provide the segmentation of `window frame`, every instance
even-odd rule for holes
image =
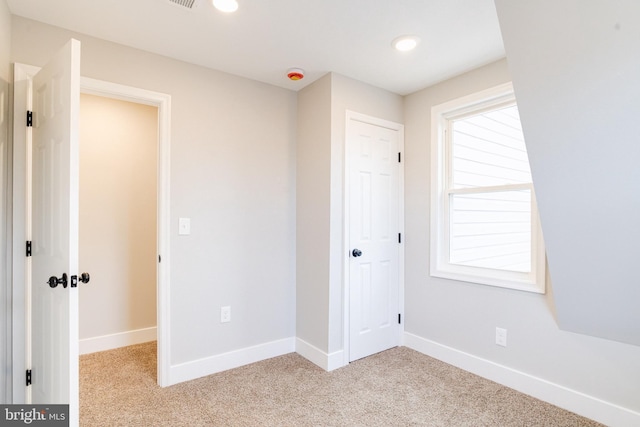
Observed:
[[[452,150],[451,129],[453,120],[462,118],[516,103],[512,83],[506,83],[501,85],[433,106],[431,112],[431,221],[430,244],[430,276],[544,294],[546,290],[546,264],[544,242],[532,183],[452,189]],[[449,261],[450,251],[450,198],[456,194],[485,194],[491,192],[529,190],[531,194],[531,271],[528,273],[454,264]]]

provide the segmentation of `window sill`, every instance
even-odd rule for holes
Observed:
[[[438,269],[432,269],[429,276],[440,278],[490,286],[541,294],[546,294],[546,289],[545,282],[533,279],[523,274],[495,271],[498,275],[482,274],[483,269],[479,269],[471,267],[453,266],[452,270]],[[489,272],[494,270],[485,270]],[[470,271],[474,271],[473,275]]]

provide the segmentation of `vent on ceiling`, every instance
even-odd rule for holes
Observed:
[[[195,9],[198,5],[200,1],[201,0],[168,0],[169,3],[173,5],[180,6],[190,10]]]

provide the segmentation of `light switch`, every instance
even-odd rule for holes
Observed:
[[[190,218],[179,218],[179,235],[190,235]]]

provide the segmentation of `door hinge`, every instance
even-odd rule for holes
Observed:
[[[32,383],[32,370],[26,370],[26,386],[30,386]]]
[[[402,240],[401,233],[398,233],[398,243],[402,243]]]
[[[26,241],[26,255],[27,257],[31,257],[32,255],[32,242],[30,241]]]
[[[401,152],[399,152],[398,155],[398,162],[401,163]]]
[[[27,119],[27,127],[32,127],[33,125],[33,112],[31,111],[27,111],[26,117]]]
[[[398,324],[401,324],[401,315],[399,312],[398,317]]]

